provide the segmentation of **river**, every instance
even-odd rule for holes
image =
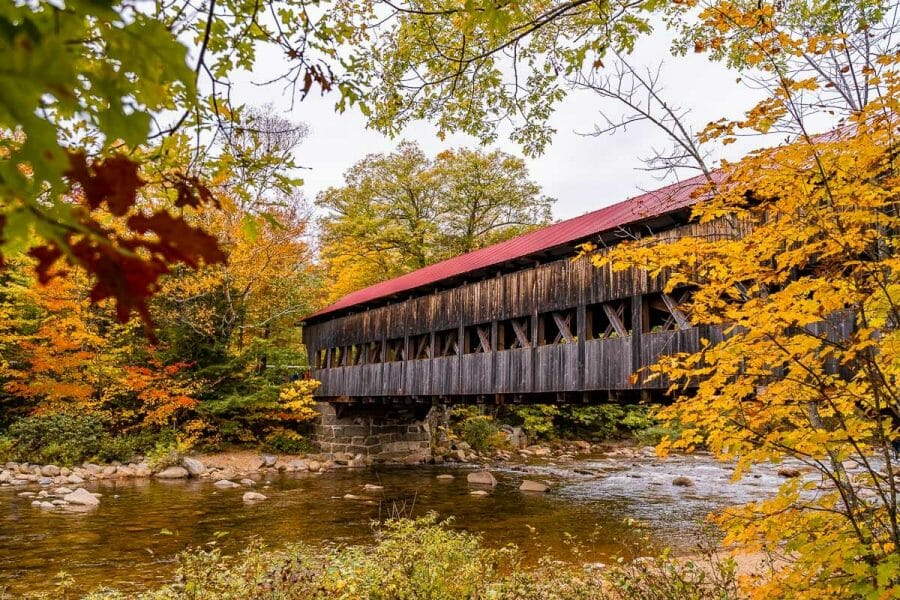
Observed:
[[[434,510],[442,519],[453,517],[451,526],[481,533],[487,545],[517,544],[528,562],[544,556],[582,562],[601,561],[620,554],[649,553],[667,546],[684,553],[694,549],[705,517],[710,511],[772,495],[781,481],[773,468],[760,468],[737,483],[730,483],[731,469],[703,454],[657,459],[646,452],[628,457],[590,456],[566,464],[498,465],[491,468],[500,483],[486,496],[473,496],[465,476],[473,467],[457,466],[377,467],[366,469],[340,469],[321,474],[300,473],[259,475],[254,489],[265,494],[269,500],[247,505],[241,499],[246,489],[218,490],[207,480],[131,480],[101,481],[85,486],[103,495],[100,506],[87,512],[46,511],[31,506],[32,499],[18,496],[22,488],[0,488],[0,591],[16,594],[53,588],[55,574],[65,571],[86,591],[102,585],[131,590],[164,583],[173,578],[178,552],[216,540],[227,551],[237,551],[254,537],[273,547],[288,542],[369,543],[372,539],[371,523],[398,507],[417,517]],[[552,482],[550,493],[522,493],[517,487],[524,478]],[[634,528],[624,523],[629,517],[646,523],[650,541],[637,539]],[[676,476],[688,476],[694,485],[682,488],[671,483]],[[364,484],[381,484],[383,491],[365,492]],[[455,476],[449,480],[435,477],[444,472]],[[577,555],[571,538],[580,541]],[[345,500],[346,493],[361,497]]]

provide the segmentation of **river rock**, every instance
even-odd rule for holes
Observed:
[[[778,469],[777,474],[782,477],[787,478],[796,478],[801,476],[801,472],[798,468],[788,467],[785,466]]]
[[[67,494],[63,499],[70,504],[88,506],[96,506],[100,504],[100,500],[95,496],[83,488],[79,488],[70,494]]]
[[[363,486],[363,490],[368,492],[379,491],[383,491],[384,487],[380,485],[372,484],[366,484]]]
[[[5,483],[9,483],[14,478],[11,472],[7,470],[2,470],[4,471],[0,471],[0,484]]]
[[[183,467],[173,466],[157,473],[155,478],[162,479],[183,479],[189,477],[189,471]]]
[[[38,484],[43,487],[50,486],[54,482],[52,478],[48,477],[43,477],[38,480]]]
[[[53,494],[62,496],[73,493],[73,490],[67,487],[60,487],[53,490]]]
[[[71,473],[67,478],[67,482],[76,485],[78,485],[84,482],[84,480],[79,474]]]
[[[81,466],[84,470],[92,474],[96,474],[101,472],[101,466],[91,463],[85,463]]]
[[[470,484],[496,486],[497,485],[497,481],[493,475],[488,471],[478,471],[467,474],[467,480]]]
[[[296,472],[304,472],[309,470],[309,464],[304,460],[292,460],[288,465],[288,470]]]
[[[430,452],[424,450],[414,452],[408,455],[402,459],[402,463],[406,465],[412,465],[426,463],[430,457]]]
[[[352,494],[348,494],[343,495],[343,499],[348,500],[362,500],[363,498],[359,496]]]
[[[245,478],[240,480],[240,484],[249,487],[251,487],[255,485],[255,481],[251,479],[247,478]]]
[[[437,479],[442,480],[453,480],[455,477],[451,474],[441,474],[436,476]]]
[[[117,475],[121,478],[130,478],[135,477],[135,471],[133,467],[127,466],[117,466]]]
[[[28,491],[24,491],[17,494],[17,495],[21,497],[30,498],[36,496],[35,492]]]
[[[47,465],[41,468],[41,474],[46,477],[57,477],[60,473],[60,468],[55,465]]]
[[[520,491],[529,492],[548,492],[551,488],[546,484],[530,480],[523,480],[519,488]]]
[[[487,496],[489,492],[482,490],[475,490],[470,492],[471,497],[472,496],[480,497]]]
[[[187,470],[190,476],[195,477],[199,477],[207,472],[207,470],[204,464],[195,458],[185,457],[182,460],[182,467]]]
[[[316,472],[320,470],[322,466],[318,461],[314,460],[310,460],[307,464],[308,466],[308,470],[312,472]]]
[[[215,482],[213,485],[221,489],[229,489],[236,488],[240,487],[240,485],[229,480],[223,479]]]
[[[353,468],[360,468],[368,466],[368,463],[365,457],[361,454],[357,454],[355,457],[348,462],[348,467]]]
[[[152,471],[149,466],[145,463],[139,463],[134,467],[135,471],[135,477],[145,478],[152,476]]]
[[[691,487],[695,484],[690,478],[683,476],[678,476],[673,479],[672,484],[676,486],[683,487]]]
[[[274,467],[277,462],[278,458],[277,456],[270,454],[261,454],[259,458],[258,469]]]
[[[249,491],[243,494],[243,500],[245,503],[249,503],[266,500],[268,498],[264,495],[256,492]]]

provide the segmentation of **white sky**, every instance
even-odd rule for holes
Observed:
[[[650,155],[653,148],[667,146],[665,136],[648,123],[632,126],[625,132],[599,137],[585,137],[576,133],[592,130],[595,123],[603,122],[598,111],[602,105],[619,110],[611,100],[601,100],[590,92],[573,92],[559,106],[551,122],[557,131],[552,144],[541,158],[526,159],[533,180],[542,186],[544,193],[556,199],[554,218],[569,218],[619,201],[645,190],[655,189],[669,182],[659,181],[654,174],[642,170],[641,158]],[[433,155],[447,148],[478,145],[476,139],[460,134],[450,136],[444,141],[439,140],[432,125],[422,122],[413,123],[395,140],[365,128],[365,120],[355,109],[339,115],[333,109],[337,93],[320,96],[316,91],[289,111],[290,96],[281,97],[281,86],[258,87],[250,82],[269,80],[281,73],[285,65],[275,56],[262,56],[256,72],[238,81],[232,97],[240,103],[259,105],[270,102],[289,119],[309,124],[310,134],[297,153],[298,162],[304,166],[305,194],[312,201],[321,190],[342,184],[344,172],[368,153],[392,151],[401,138],[416,140],[426,153]],[[698,130],[708,122],[723,117],[735,117],[754,104],[761,94],[737,82],[735,73],[698,55],[670,56],[668,34],[661,32],[641,40],[631,64],[654,66],[663,61],[662,82],[670,103],[692,110],[689,120]],[[521,156],[521,150],[502,135],[494,147]],[[749,148],[740,142],[728,147],[727,158],[734,158]]]

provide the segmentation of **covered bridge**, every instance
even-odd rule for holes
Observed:
[[[626,238],[654,234],[677,236],[713,235],[718,225],[689,223],[690,209],[703,178],[698,176],[416,271],[351,294],[305,319],[303,334],[313,368],[312,376],[323,383],[317,393],[322,401],[358,403],[403,401],[417,403],[602,401],[657,392],[667,383],[642,381],[632,374],[664,354],[698,349],[701,337],[714,338],[718,333],[694,328],[679,307],[690,290],[663,293],[663,281],[638,270],[613,273],[610,268],[597,268],[587,259],[572,260],[581,244],[590,241],[603,248]]]

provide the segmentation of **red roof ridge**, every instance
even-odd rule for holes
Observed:
[[[541,252],[629,224],[679,210],[695,203],[693,191],[706,181],[706,176],[701,174],[587,213],[534,230],[502,242],[442,261],[348,294],[330,305],[306,317],[310,319],[389,297],[482,269]]]

